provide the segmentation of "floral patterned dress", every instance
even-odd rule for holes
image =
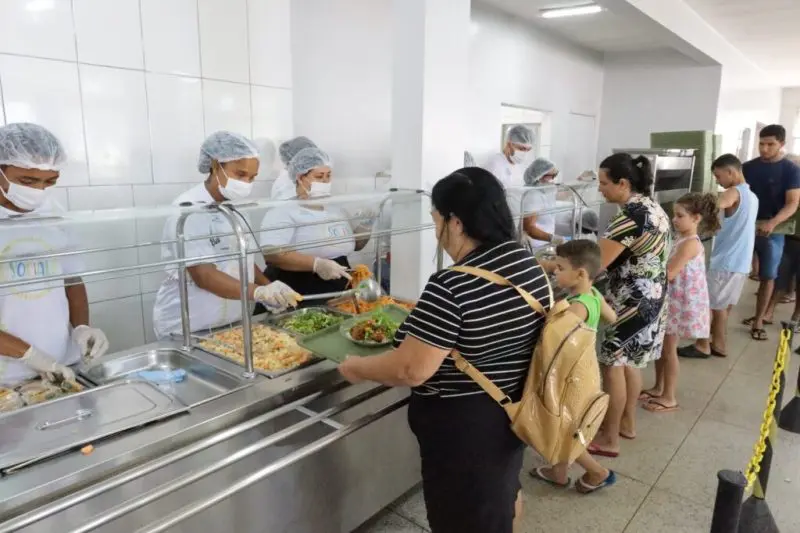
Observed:
[[[670,245],[670,227],[668,217],[662,208],[653,199],[640,195],[633,195],[611,221],[604,237],[619,243],[626,248],[607,269],[608,282],[606,299],[618,316],[617,321],[608,327],[598,356],[600,363],[609,366],[629,366],[640,368],[660,357],[665,330],[667,309],[667,273],[666,268]]]
[[[667,334],[689,339],[708,338],[710,331],[710,320],[709,297],[705,273],[705,253],[701,247],[701,252],[688,261],[682,269],[668,286],[668,317],[666,329]],[[699,241],[699,237],[693,236],[676,241],[673,248],[673,254],[680,244],[688,239],[695,239]]]

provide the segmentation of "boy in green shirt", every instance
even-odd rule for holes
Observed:
[[[598,329],[601,318],[610,324],[617,320],[617,315],[593,285],[593,281],[601,269],[601,253],[598,244],[589,240],[572,240],[556,247],[556,257],[554,261],[541,261],[543,268],[550,272],[554,272],[557,286],[567,293],[567,301],[571,304],[568,311],[577,315],[591,328]],[[616,482],[616,476],[614,472],[603,467],[586,450],[575,461],[587,471],[575,484],[576,490],[584,495],[612,485]],[[530,476],[558,487],[567,488],[571,483],[568,474],[569,464],[559,464],[551,467],[539,467],[530,471]]]

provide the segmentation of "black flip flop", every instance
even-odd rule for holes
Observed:
[[[710,349],[711,351],[711,355],[715,357],[722,358],[726,358],[728,354],[719,351],[714,348],[712,345]]]
[[[762,328],[752,328],[750,333],[753,340],[762,341],[769,341],[766,330]]]
[[[710,358],[713,352],[708,354],[702,352],[697,349],[695,345],[692,344],[678,349],[678,356],[689,359],[706,359]]]

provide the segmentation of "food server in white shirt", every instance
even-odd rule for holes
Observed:
[[[504,188],[508,188],[512,185],[514,174],[526,161],[530,151],[532,150],[534,141],[532,130],[522,125],[515,125],[508,130],[502,151],[492,156],[487,163],[486,169],[490,172],[500,181]]]
[[[176,198],[172,205],[186,207],[240,200],[249,197],[259,168],[259,155],[257,147],[248,139],[236,133],[221,131],[209,136],[202,145],[198,162],[198,170],[208,176],[204,181]],[[204,330],[241,320],[239,264],[235,258],[212,261],[206,259],[188,263],[189,283],[188,292],[191,331]],[[194,213],[187,217],[184,229],[186,257],[190,259],[224,254],[235,250],[235,238],[231,224],[219,212]],[[167,277],[162,283],[157,295],[153,315],[156,336],[161,340],[181,331],[181,319],[178,276],[178,266],[167,267]],[[269,281],[255,266],[254,260],[248,267],[249,299],[264,305],[270,311],[277,312],[296,305],[296,294],[285,283]],[[171,217],[164,227],[164,240],[175,241],[177,217]],[[163,247],[162,255],[165,260],[174,259],[177,255],[175,244]],[[251,238],[248,247],[255,250],[255,241]]]
[[[64,211],[48,194],[59,178],[59,168],[66,158],[62,145],[52,133],[40,126],[28,123],[17,123],[0,127],[0,261],[0,282],[11,282],[78,273],[82,269],[77,255],[43,258],[44,254],[56,254],[75,250],[70,234],[63,226],[53,222],[35,221],[41,216],[51,217]],[[7,288],[0,291],[0,385],[10,387],[40,375],[52,378],[74,379],[74,372],[67,366],[102,355],[108,350],[108,341],[103,331],[89,327],[89,308],[86,288],[78,276],[61,281],[50,281]]]
[[[370,214],[361,219],[358,212],[354,214],[342,207],[313,203],[291,202],[284,206],[271,209],[267,212],[261,226],[261,246],[282,247],[329,239],[331,243],[304,250],[282,252],[265,255],[271,277],[285,282],[302,295],[343,291],[350,281],[348,255],[366,246],[367,239],[355,239],[355,234],[368,233],[374,219]],[[329,156],[317,148],[306,148],[297,153],[289,164],[289,176],[295,180],[295,195],[297,200],[321,199],[331,195],[332,162]]]
[[[288,169],[288,165],[292,158],[300,151],[306,148],[316,148],[316,145],[309,139],[303,136],[299,136],[284,142],[279,147],[279,156],[284,167],[280,172],[272,187],[271,192],[270,199],[275,200],[282,200],[294,198],[296,195],[294,180],[289,178]]]

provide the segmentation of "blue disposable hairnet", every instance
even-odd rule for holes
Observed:
[[[524,184],[530,186],[537,184],[542,178],[544,176],[554,170],[555,170],[555,165],[549,160],[542,158],[536,158],[533,162],[524,172]]]
[[[202,173],[210,173],[212,166],[212,161],[216,160],[220,163],[224,163],[243,159],[252,158],[259,159],[259,151],[256,145],[249,139],[239,134],[226,131],[219,131],[209,135],[202,144],[198,160],[198,170]]]
[[[332,167],[332,161],[329,155],[318,148],[314,147],[305,148],[298,152],[290,161],[287,169],[289,177],[295,183],[298,177],[306,174],[315,168],[322,167]]]
[[[21,168],[58,171],[61,164],[65,162],[66,156],[63,146],[55,135],[45,128],[34,123],[14,123],[0,127],[0,165],[9,165]]]
[[[316,148],[316,144],[305,136],[299,136],[284,142],[279,147],[279,156],[284,166],[287,166],[292,158],[300,151],[306,148]]]
[[[521,125],[515,125],[508,130],[507,135],[507,141],[516,144],[528,147],[532,147],[534,142],[533,135],[533,131],[528,127]]]
[[[470,152],[466,151],[464,151],[464,167],[473,167],[477,166],[473,156],[472,156]]]

